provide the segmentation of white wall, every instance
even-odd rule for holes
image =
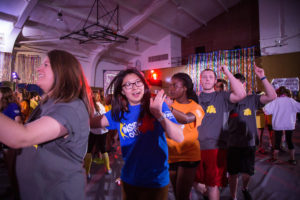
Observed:
[[[259,12],[260,34],[260,43],[262,55],[285,54],[283,53],[300,52],[300,0],[259,0]]]
[[[179,37],[175,35],[171,34],[170,36],[171,46],[171,53],[172,57],[180,57],[181,55],[181,37]]]
[[[92,76],[93,76],[92,68],[92,64],[89,62],[85,60],[83,60],[77,57],[77,58],[79,61],[83,69],[83,71],[87,80],[87,81],[91,87],[93,85],[92,80],[93,80]]]
[[[162,68],[172,67],[171,58],[174,57],[180,57],[181,55],[181,38],[175,35],[171,34],[170,34],[165,37],[159,41],[157,45],[151,47],[145,51],[144,51],[142,57],[138,58],[141,62],[141,70],[157,69]],[[168,54],[168,60],[153,62],[148,63],[148,58],[152,56],[161,55],[163,54]]]
[[[126,65],[116,64],[106,61],[102,61],[100,62],[99,62],[96,69],[95,84],[93,83],[91,83],[91,86],[98,87],[104,88],[103,87],[103,71],[106,70],[122,70],[126,69]],[[92,72],[92,75],[94,75],[94,72]]]

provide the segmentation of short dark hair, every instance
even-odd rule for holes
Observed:
[[[213,73],[215,77],[216,80],[217,78],[216,72],[211,69],[207,68],[207,69],[202,70],[200,74],[201,77],[202,75],[202,73],[206,71],[210,71],[213,72]]]
[[[217,79],[217,83],[220,82],[225,85],[226,85],[227,87],[228,83],[226,80],[222,79],[218,78],[220,79]]]
[[[233,76],[237,79],[240,80],[241,83],[245,83],[246,79],[245,80],[245,76],[240,73],[237,73]]]
[[[197,103],[198,103],[198,98],[195,92],[193,87],[193,83],[189,75],[185,73],[177,73],[172,76],[172,80],[174,78],[181,80],[185,88],[186,87],[187,89],[186,94],[188,99],[192,99],[193,100]]]
[[[278,96],[285,95],[289,97],[291,97],[291,93],[290,90],[289,90],[284,86],[280,86],[276,91],[276,92]]]

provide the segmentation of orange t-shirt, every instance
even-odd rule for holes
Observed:
[[[30,110],[30,106],[27,101],[23,100],[24,101],[21,101],[20,105],[22,116],[23,114],[23,120],[24,122],[28,119],[30,112],[29,114]]]
[[[196,121],[188,124],[185,124],[184,127],[183,132],[184,138],[183,142],[179,143],[172,140],[168,138],[167,139],[169,154],[169,163],[179,162],[184,161],[197,161],[201,160],[200,148],[200,144],[198,140],[198,132],[197,127],[201,125],[202,120],[204,116],[204,112],[201,106],[192,100],[189,101],[192,101],[188,104],[179,104],[176,100],[172,105],[173,108],[186,114],[187,113],[191,113],[195,115],[196,119]]]

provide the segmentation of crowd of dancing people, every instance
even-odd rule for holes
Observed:
[[[111,174],[112,170],[110,166],[106,142],[117,130],[124,163],[120,177],[123,200],[168,200],[168,189],[172,187],[176,200],[189,200],[192,187],[203,194],[204,199],[216,200],[220,198],[219,188],[229,185],[231,198],[236,200],[239,176],[242,180],[242,192],[246,200],[252,199],[248,186],[254,171],[256,151],[263,152],[262,137],[263,131],[260,132],[260,140],[258,140],[257,127],[260,131],[265,127],[265,116],[272,116],[272,120],[267,120],[270,133],[270,142],[273,152],[270,162],[279,163],[278,154],[284,133],[290,154],[289,164],[297,165],[293,141],[293,133],[295,129],[296,115],[300,110],[300,104],[290,97],[290,93],[285,87],[281,87],[276,91],[267,79],[263,69],[255,65],[254,71],[264,87],[264,93],[247,94],[245,78],[241,73],[232,74],[226,66],[219,66],[218,70],[223,72],[230,84],[230,91],[226,80],[217,79],[216,72],[210,69],[203,70],[200,75],[202,90],[199,96],[195,93],[193,81],[187,73],[177,73],[173,75],[167,91],[161,90],[153,97],[143,73],[135,69],[127,69],[120,72],[111,82],[107,91],[113,91],[112,94],[105,93],[105,98],[97,92],[93,94],[87,82],[79,61],[69,52],[58,50],[51,50],[37,69],[38,76],[37,85],[45,92],[42,96],[22,90],[14,92],[8,87],[0,87],[0,141],[3,146],[6,164],[16,199],[86,199],[85,186],[91,175],[90,170],[92,162],[105,164],[106,173]]]

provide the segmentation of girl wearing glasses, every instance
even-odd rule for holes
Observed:
[[[177,200],[189,199],[190,192],[193,184],[197,168],[200,161],[200,145],[198,139],[198,134],[197,127],[201,125],[202,120],[204,116],[204,112],[202,108],[198,103],[198,99],[196,94],[193,89],[193,83],[189,75],[182,73],[178,73],[172,76],[171,83],[169,87],[169,95],[172,100],[167,101],[171,108],[173,114],[180,123],[185,124],[183,131],[184,141],[180,143],[167,139],[169,154],[169,159],[170,167],[169,171],[174,193]]]
[[[121,172],[122,188],[122,192],[123,200],[131,199],[150,200],[167,200],[169,179],[168,166],[168,151],[166,137],[178,142],[183,140],[182,128],[177,123],[173,115],[164,101],[166,97],[162,89],[153,100],[150,97],[150,90],[142,74],[138,71],[134,69],[128,69],[119,73],[112,81],[108,89],[114,88],[112,100],[112,109],[104,115],[91,120],[92,127],[105,127],[118,130],[123,158],[125,162]]]

